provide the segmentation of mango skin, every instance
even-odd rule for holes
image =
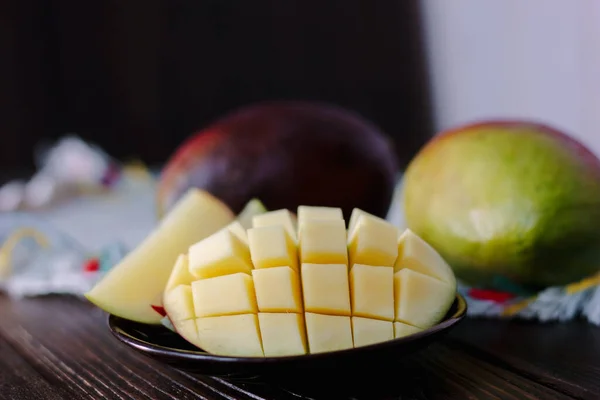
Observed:
[[[450,264],[459,278],[469,284],[498,289],[498,277],[508,278],[511,282],[530,289],[571,283],[599,271],[600,267],[600,162],[596,156],[574,139],[548,126],[528,121],[490,121],[465,126],[445,132],[431,140],[411,162],[405,174],[404,191],[404,210],[408,227],[432,245]]]
[[[355,113],[335,105],[305,101],[272,101],[247,105],[223,116],[187,139],[175,152],[165,166],[158,182],[156,203],[159,215],[164,215],[189,187],[202,188],[225,202],[237,215],[251,198],[257,198],[270,210],[283,209],[296,210],[299,205],[342,207],[345,218],[349,218],[352,209],[357,207],[381,217],[385,216],[390,206],[399,172],[398,161],[390,138],[372,123]]]

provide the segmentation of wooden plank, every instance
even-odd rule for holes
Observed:
[[[4,340],[0,336],[0,372],[0,392],[1,398],[8,399],[51,400],[59,400],[67,397],[68,393],[61,387],[52,385],[41,375]],[[73,395],[68,398],[74,399]]]
[[[344,398],[360,400],[381,399],[416,399],[420,400],[443,399],[491,399],[514,400],[539,399],[549,400],[573,398],[553,390],[516,374],[502,369],[463,352],[447,348],[444,344],[435,344],[425,351],[404,360],[399,360],[398,364],[390,367],[390,372],[379,381],[363,387],[351,389],[348,393],[344,392],[340,385],[335,386],[326,381],[331,377],[324,377],[323,382],[312,382],[313,390],[305,384],[300,383],[299,387],[287,386],[290,391],[304,398]],[[238,389],[253,390],[252,386],[247,384],[237,384]],[[357,368],[368,368],[368,366],[357,366]],[[257,387],[254,393],[260,393]]]
[[[0,336],[4,336],[31,366],[42,373],[54,386],[61,386],[72,393],[76,398],[97,399],[167,399],[176,400],[223,398],[211,396],[205,397],[202,389],[196,391],[195,381],[188,379],[170,368],[151,361],[126,348],[111,337],[106,326],[104,313],[80,302],[66,299],[52,298],[11,302],[2,297],[0,301],[0,319],[4,321],[0,327]]]
[[[434,345],[423,353],[398,362],[390,371],[392,375],[378,384],[350,394],[342,392],[341,387],[321,382],[330,392],[321,390],[316,394],[309,389],[308,382],[301,383],[300,387],[235,383],[209,377],[195,376],[180,372],[141,356],[117,342],[108,332],[105,313],[73,298],[59,297],[12,301],[0,296],[0,335],[20,357],[16,359],[29,371],[37,371],[48,383],[38,390],[47,390],[48,386],[70,392],[69,398],[136,399],[243,399],[247,400],[274,399],[283,400],[304,398],[407,399],[566,399],[573,398],[503,368],[468,352],[441,344]],[[14,386],[20,383],[18,375],[12,370],[6,379]]]
[[[485,361],[501,366],[505,369],[529,378],[554,389],[577,398],[595,400],[600,399],[600,328],[583,321],[576,321],[565,323],[546,324],[524,321],[502,321],[479,319],[471,319],[461,324],[449,335],[453,340],[448,342],[449,346],[458,351],[466,351]]]

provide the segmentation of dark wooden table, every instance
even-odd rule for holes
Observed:
[[[314,394],[294,394],[282,388],[257,384],[231,383],[223,380],[187,374],[153,361],[124,346],[110,335],[106,323],[106,314],[83,301],[70,297],[56,296],[15,301],[0,295],[0,399],[20,400],[89,399],[272,399],[335,398],[330,394],[322,397]],[[522,322],[479,320],[466,320],[442,342],[402,362],[411,363],[410,376],[398,376],[397,393],[379,397],[368,393],[350,397],[357,399],[543,399],[600,399],[600,328],[579,321],[565,324],[541,324]]]

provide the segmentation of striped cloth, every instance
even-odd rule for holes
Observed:
[[[581,316],[596,325],[600,325],[600,274],[593,276],[563,287],[551,287],[531,296],[518,296],[508,292],[484,290],[467,286],[459,283],[459,291],[465,298],[468,304],[468,315],[495,318],[518,318],[536,320],[543,322],[560,321],[567,321]]]

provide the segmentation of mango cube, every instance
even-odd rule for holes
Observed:
[[[204,279],[224,275],[242,272],[249,274],[253,268],[249,250],[247,245],[228,229],[224,229],[189,247],[188,257],[189,263],[189,268],[192,275],[199,279]]]
[[[197,344],[204,350],[210,353],[217,354],[224,354],[228,356],[247,357],[264,357],[257,314],[243,314],[237,315],[221,316],[198,318],[196,320],[198,335]]]
[[[191,343],[199,347],[198,338],[196,319],[190,319],[178,321],[173,322],[176,327],[178,334]]]
[[[298,270],[298,256],[295,242],[287,232],[283,226],[266,226],[249,229],[247,233],[251,258],[255,268],[267,268],[284,266],[288,266],[295,270]]]
[[[236,220],[232,222],[224,228],[230,230],[230,232],[234,234],[237,238],[245,244],[248,245],[248,240],[246,230],[240,222]]]
[[[423,329],[407,324],[400,322],[394,322],[394,338],[400,338],[414,334],[422,331]]]
[[[181,321],[195,318],[195,313],[192,292],[191,286],[182,284],[166,292],[165,293],[165,302],[170,305],[169,309],[170,313],[169,317],[177,321]]]
[[[385,221],[385,220],[358,208],[354,208],[351,214],[350,218],[348,222],[348,231],[349,235],[351,235],[358,221],[358,219],[362,216],[367,216]]]
[[[405,268],[413,270],[438,279],[451,285],[456,287],[456,280],[451,268],[435,249],[409,229],[406,229],[402,234],[398,240],[398,256],[394,265],[395,273]]]
[[[299,243],[300,259],[302,263],[331,264],[347,264],[348,260],[345,224],[343,220],[308,220],[304,222],[300,231]]]
[[[358,219],[354,228],[348,239],[348,247],[350,266],[356,263],[377,266],[393,266],[398,256],[398,229],[388,222],[375,217],[365,215],[361,215]]]
[[[403,269],[394,274],[395,321],[409,324],[419,328],[426,329],[432,326],[444,317],[451,305],[455,296],[455,288],[447,283],[440,281],[440,280],[410,269]]]
[[[274,356],[289,356],[307,354],[307,349],[306,338],[303,314],[287,313],[264,313],[260,312],[258,316],[263,348],[265,356],[269,357]]]
[[[301,269],[301,277],[305,312],[317,313],[333,315],[351,315],[350,294],[347,267],[343,264],[302,264]]]
[[[393,323],[389,321],[385,321],[368,318],[356,317],[352,317],[352,325],[353,331],[354,347],[365,346],[390,340],[394,339],[394,332]]]
[[[189,271],[189,267],[188,258],[187,254],[182,254],[178,256],[178,257],[168,280],[166,286],[164,290],[166,292],[182,284],[189,285],[195,279]]]
[[[352,310],[353,316],[380,319],[390,321],[394,321],[394,278],[393,267],[384,267],[368,266],[360,264],[354,264],[350,272],[350,287]]]
[[[353,340],[351,322],[350,316],[339,316],[325,315],[307,312],[305,315],[305,320],[308,344],[310,353],[317,353],[348,349],[353,347]]]
[[[339,219],[343,220],[343,213],[341,208],[333,207],[304,206],[299,206],[297,211],[298,219],[298,225],[301,226],[304,221],[317,219],[322,220]]]
[[[293,270],[289,267],[273,267],[275,268],[258,269],[252,270],[258,308],[259,312],[275,313],[279,312],[286,313],[299,313],[303,312],[302,297],[298,273]]]
[[[244,272],[195,281],[191,284],[195,313],[197,317],[209,317],[213,316],[238,314],[257,313],[258,311],[252,277]]]
[[[283,226],[287,232],[294,241],[297,241],[296,230],[295,218],[289,210],[285,209],[276,210],[267,212],[259,215],[254,216],[252,220],[252,224],[254,228],[260,227],[273,226]]]

